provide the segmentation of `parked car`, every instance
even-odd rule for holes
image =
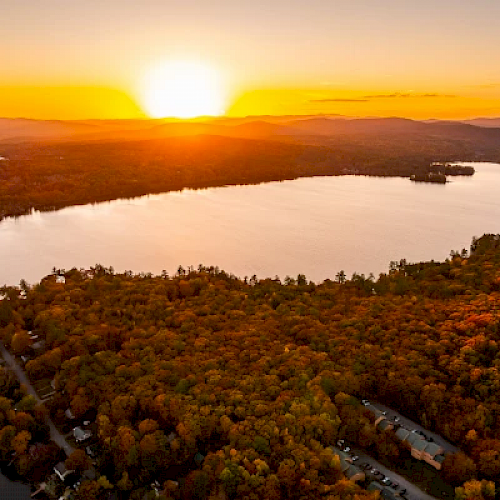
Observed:
[[[405,494],[407,490],[404,488],[402,489],[401,489],[399,493],[400,495],[401,496]]]
[[[389,477],[386,476],[382,481],[382,483],[388,486],[390,486],[392,483]]]
[[[368,400],[363,399],[362,401],[361,401],[364,406],[366,406],[370,405],[370,401]]]
[[[360,466],[362,469],[367,470],[371,468],[371,465],[366,463],[361,463]]]
[[[355,461],[357,461],[359,458],[359,456],[355,455],[353,457],[352,455],[352,460]]]
[[[400,420],[400,418],[396,416],[395,416],[393,420],[395,421],[393,422],[399,422]]]
[[[346,452],[350,452],[351,448],[348,446],[346,446],[343,451]]]
[[[398,490],[399,489],[399,485],[400,484],[396,483],[393,482],[391,487],[395,490]]]

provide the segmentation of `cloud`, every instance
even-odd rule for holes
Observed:
[[[457,96],[448,94],[426,93],[422,94],[406,93],[402,93],[396,92],[398,93],[386,94],[368,95],[363,97],[368,100],[371,99],[396,98],[454,98]]]
[[[490,83],[488,84],[484,84],[470,85],[466,86],[469,88],[488,89],[494,89],[500,87],[500,83]]]
[[[367,102],[370,100],[366,98],[358,99],[338,98],[333,98],[327,99],[329,98],[325,99],[317,99],[309,100],[310,103],[320,103],[341,102]]]

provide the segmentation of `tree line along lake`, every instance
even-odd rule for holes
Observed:
[[[0,223],[0,284],[17,285],[22,278],[34,284],[54,268],[88,268],[98,263],[119,271],[150,272],[158,274],[165,270],[172,274],[180,266],[217,266],[240,277],[256,275],[260,278],[304,274],[308,279],[319,282],[336,275],[342,269],[348,277],[355,272],[365,274],[387,272],[390,261],[405,259],[409,262],[446,259],[451,250],[467,249],[473,236],[500,232],[500,201],[497,194],[500,181],[500,164],[475,163],[476,174],[471,177],[451,177],[447,184],[414,183],[405,178],[390,178],[355,176],[315,177],[280,182],[182,191],[89,205],[69,207],[56,212],[36,212],[26,216],[6,219]]]

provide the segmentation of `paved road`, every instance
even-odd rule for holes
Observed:
[[[431,436],[434,440],[434,442],[441,446],[446,452],[455,453],[461,450],[447,441],[441,436],[430,431],[390,408],[382,404],[374,402],[367,406],[368,409],[376,409],[387,412],[386,418],[389,420],[393,420],[394,416],[399,418],[398,424],[409,430],[420,430],[427,436]]]
[[[367,463],[395,482],[400,486],[400,490],[404,488],[407,490],[405,497],[410,500],[436,500],[436,498],[424,492],[415,485],[405,478],[390,470],[360,449],[358,448],[352,448],[352,453],[359,456],[359,460],[355,462],[357,466]],[[370,474],[369,471],[365,471],[366,475],[372,479],[377,480],[384,479],[379,476],[377,477]]]
[[[15,373],[20,383],[26,386],[28,393],[34,396],[39,404],[41,401],[32,385],[30,383],[23,369],[18,364],[13,357],[5,348],[2,342],[0,342],[0,351],[9,368]],[[46,422],[50,429],[50,435],[52,440],[65,451],[68,456],[75,450],[66,440],[62,434],[57,429],[50,418],[47,418]]]

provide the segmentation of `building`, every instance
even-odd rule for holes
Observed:
[[[397,500],[401,498],[396,491],[389,487],[380,484],[374,481],[373,480],[367,488],[367,491],[380,491],[380,498],[387,500]]]
[[[56,283],[61,284],[65,284],[66,282],[66,280],[64,276],[62,276],[58,275],[57,277],[56,275]]]
[[[383,431],[389,430],[393,430],[394,428],[394,424],[388,420],[387,420],[385,416],[381,416],[379,420],[378,427],[380,429]]]
[[[75,439],[77,442],[81,442],[86,440],[92,436],[92,432],[87,430],[84,430],[79,427],[75,427],[73,430],[73,434]]]
[[[411,453],[411,456],[419,460],[425,461],[438,470],[441,469],[444,458],[444,449],[436,443],[428,441],[421,435],[403,428],[399,428],[395,433],[398,438],[409,445]]]
[[[75,471],[66,469],[65,463],[61,461],[62,462],[57,463],[53,470],[60,479],[62,482],[69,475],[73,473]]]
[[[333,452],[334,454],[339,456],[341,470],[346,477],[346,478],[355,482],[360,481],[364,481],[366,476],[364,471],[355,465],[353,463],[351,456],[347,453],[335,447],[331,446],[329,447]]]

